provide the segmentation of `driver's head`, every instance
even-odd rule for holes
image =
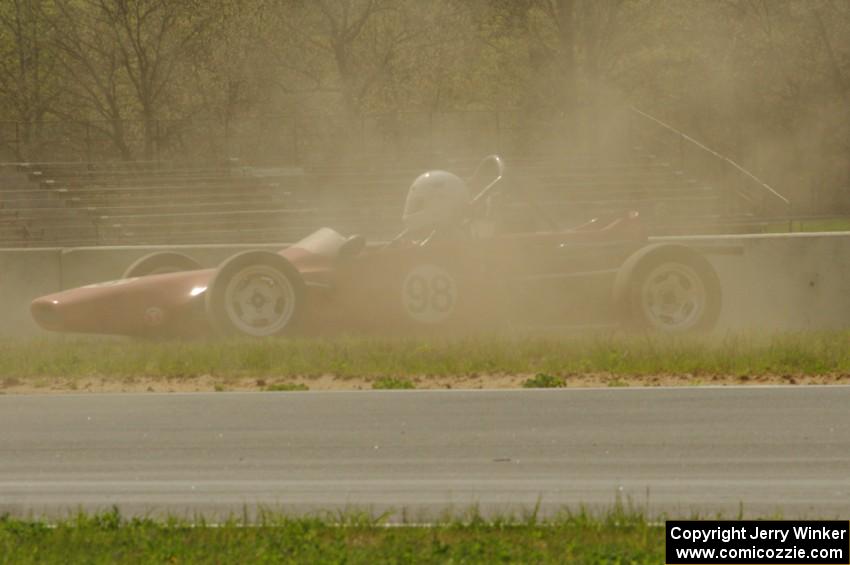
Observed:
[[[452,224],[463,219],[470,201],[469,189],[464,181],[454,174],[444,171],[436,170],[427,172],[419,176],[410,187],[407,197],[403,215],[403,222],[408,231],[413,232]]]

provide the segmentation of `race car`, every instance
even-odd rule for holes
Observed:
[[[402,215],[404,230],[388,242],[369,244],[359,235],[346,236],[324,227],[278,252],[248,251],[234,255],[215,268],[204,268],[187,255],[170,252],[153,253],[130,266],[121,279],[67,290],[36,299],[30,307],[35,321],[46,330],[146,337],[163,336],[243,335],[247,336],[312,335],[338,332],[395,335],[492,331],[507,328],[606,325],[678,334],[712,329],[718,319],[721,303],[720,283],[714,269],[699,250],[675,243],[650,243],[637,213],[632,212],[604,221],[596,219],[570,229],[554,227],[541,231],[506,232],[497,228],[493,203],[505,174],[504,160],[494,155],[486,158],[469,180],[439,169],[423,173],[410,186]],[[473,196],[471,187],[482,186]]]

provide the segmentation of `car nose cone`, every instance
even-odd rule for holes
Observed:
[[[50,330],[60,330],[62,327],[62,316],[57,303],[52,300],[42,299],[38,299],[31,304],[31,312],[33,317],[38,324],[45,329]]]

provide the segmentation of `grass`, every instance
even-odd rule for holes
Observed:
[[[306,391],[310,388],[301,383],[290,383],[276,383],[266,386],[264,390],[269,391],[287,392],[294,391]]]
[[[396,378],[392,377],[387,377],[376,380],[372,385],[372,388],[378,390],[397,390],[416,389],[414,383],[407,379]]]
[[[526,380],[522,383],[523,388],[557,388],[566,386],[566,383],[563,377],[559,378],[545,373],[538,373],[533,377]]]
[[[764,375],[850,375],[850,331],[782,334],[769,337],[734,335],[707,339],[609,335],[602,334],[585,337],[491,337],[470,339],[436,340],[342,338],[331,340],[283,339],[198,342],[162,342],[60,337],[0,341],[0,385],[9,386],[26,382],[33,384],[50,379],[71,379],[87,377],[124,380],[146,377],[177,379],[210,376],[219,381],[236,378],[287,380],[322,376],[408,379],[420,376],[438,376],[542,373],[556,378],[585,373],[606,373],[616,377],[666,374],[751,376]]]
[[[43,522],[18,520],[9,518],[0,519],[0,563],[413,563],[662,563],[664,556],[664,526],[650,524],[641,515],[616,511],[598,517],[583,513],[561,516],[548,521],[539,521],[532,516],[522,520],[504,519],[486,520],[476,515],[464,521],[447,520],[430,527],[405,526],[387,527],[380,520],[355,516],[326,519],[265,515],[249,527],[235,520],[213,527],[200,520],[190,523],[177,520],[126,519],[115,511],[98,515],[80,515],[49,526]]]

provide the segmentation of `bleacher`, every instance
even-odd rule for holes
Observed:
[[[253,168],[230,163],[215,167],[188,166],[175,163],[42,163],[7,165],[0,172],[0,247],[60,247],[106,245],[290,242],[326,224],[344,233],[360,233],[371,239],[389,238],[400,229],[400,216],[407,188],[416,175],[430,168],[444,168],[465,176],[473,171],[477,160],[418,159],[390,165],[366,158],[357,163],[285,168]],[[522,219],[525,201],[533,200],[562,226],[574,225],[589,218],[637,210],[660,232],[671,219],[709,221],[718,215],[718,195],[712,187],[702,185],[669,166],[650,159],[616,163],[602,162],[588,156],[507,159],[508,172],[502,197],[498,199],[502,217]]]

